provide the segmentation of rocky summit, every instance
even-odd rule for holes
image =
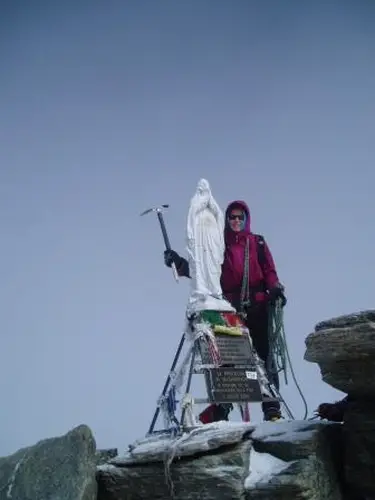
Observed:
[[[94,435],[87,426],[81,425],[62,436],[45,439],[30,447],[19,450],[11,456],[0,458],[0,500],[156,500],[160,499],[191,500],[303,499],[308,500],[375,500],[375,388],[372,375],[375,362],[375,311],[365,311],[321,322],[306,339],[305,361],[318,363],[325,382],[349,395],[342,422],[338,423],[318,420],[269,422],[260,423],[222,422],[199,426],[184,434],[173,439],[160,432],[134,442],[127,451],[119,455],[117,449],[96,450]]]
[[[296,498],[326,499],[335,500],[341,498],[340,482],[337,472],[337,444],[341,429],[339,424],[295,422],[265,423],[254,426],[248,423],[219,422],[205,425],[174,441],[159,437],[146,439],[135,444],[135,448],[123,456],[111,460],[109,464],[98,466],[99,500],[142,499],[223,499],[290,499],[292,495]]]

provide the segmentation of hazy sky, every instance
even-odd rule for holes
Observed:
[[[264,234],[274,255],[289,300],[284,316],[292,362],[312,412],[319,402],[334,400],[342,395],[322,382],[318,366],[304,361],[305,339],[318,321],[373,306],[375,257],[374,219],[375,89],[375,3],[371,1],[312,1],[193,0],[182,2],[165,0],[2,2],[0,21],[0,209],[1,224],[0,369],[1,404],[0,421],[0,456],[41,439],[60,434],[83,422],[92,428],[99,447],[117,446],[122,452],[128,444],[146,433],[183,328],[189,287],[187,280],[176,284],[163,262],[163,243],[155,216],[139,218],[142,210],[159,203],[171,203],[166,220],[174,248],[184,254],[187,211],[199,178],[206,177],[221,208],[234,199],[246,199],[252,210],[253,230]],[[297,418],[303,417],[303,405],[289,375],[290,383],[281,389]]]

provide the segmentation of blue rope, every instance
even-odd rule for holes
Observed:
[[[172,386],[168,393],[167,402],[167,406],[168,412],[171,418],[173,418],[175,414],[176,408],[177,410],[176,391],[174,386]]]
[[[171,427],[170,429],[172,434],[174,436],[178,434],[180,430],[180,425],[175,413],[177,409],[176,390],[174,386],[173,386],[169,389],[168,394],[166,400],[166,405]]]

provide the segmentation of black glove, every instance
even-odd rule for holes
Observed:
[[[343,422],[344,416],[345,408],[341,406],[337,403],[321,403],[316,411],[317,415],[322,419],[326,419],[333,422]]]
[[[184,277],[190,278],[190,274],[189,265],[188,261],[179,255],[178,253],[173,250],[164,250],[164,262],[167,267],[171,267],[174,262],[179,276]]]
[[[164,253],[164,262],[167,267],[171,267],[173,263],[175,264],[176,268],[179,268],[181,263],[181,258],[178,253],[173,250],[165,250]]]
[[[284,293],[284,287],[280,284],[279,284],[273,288],[269,291],[269,299],[272,304],[275,304],[278,299],[281,299],[281,303],[282,307],[285,307],[287,300]]]

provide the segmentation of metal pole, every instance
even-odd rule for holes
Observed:
[[[196,351],[196,343],[197,341],[195,339],[192,349],[191,359],[188,377],[187,383],[186,385],[185,394],[187,394],[190,390],[191,383],[193,370],[194,366]],[[186,408],[187,407],[183,408],[181,416],[180,425],[183,426],[186,410]]]
[[[162,396],[165,396],[167,390],[171,379],[171,374],[174,370],[178,361],[184,342],[185,338],[185,334],[183,334],[180,341],[171,367],[162,392]],[[160,412],[160,406],[158,405],[155,412],[147,434],[152,434],[158,417]]]

